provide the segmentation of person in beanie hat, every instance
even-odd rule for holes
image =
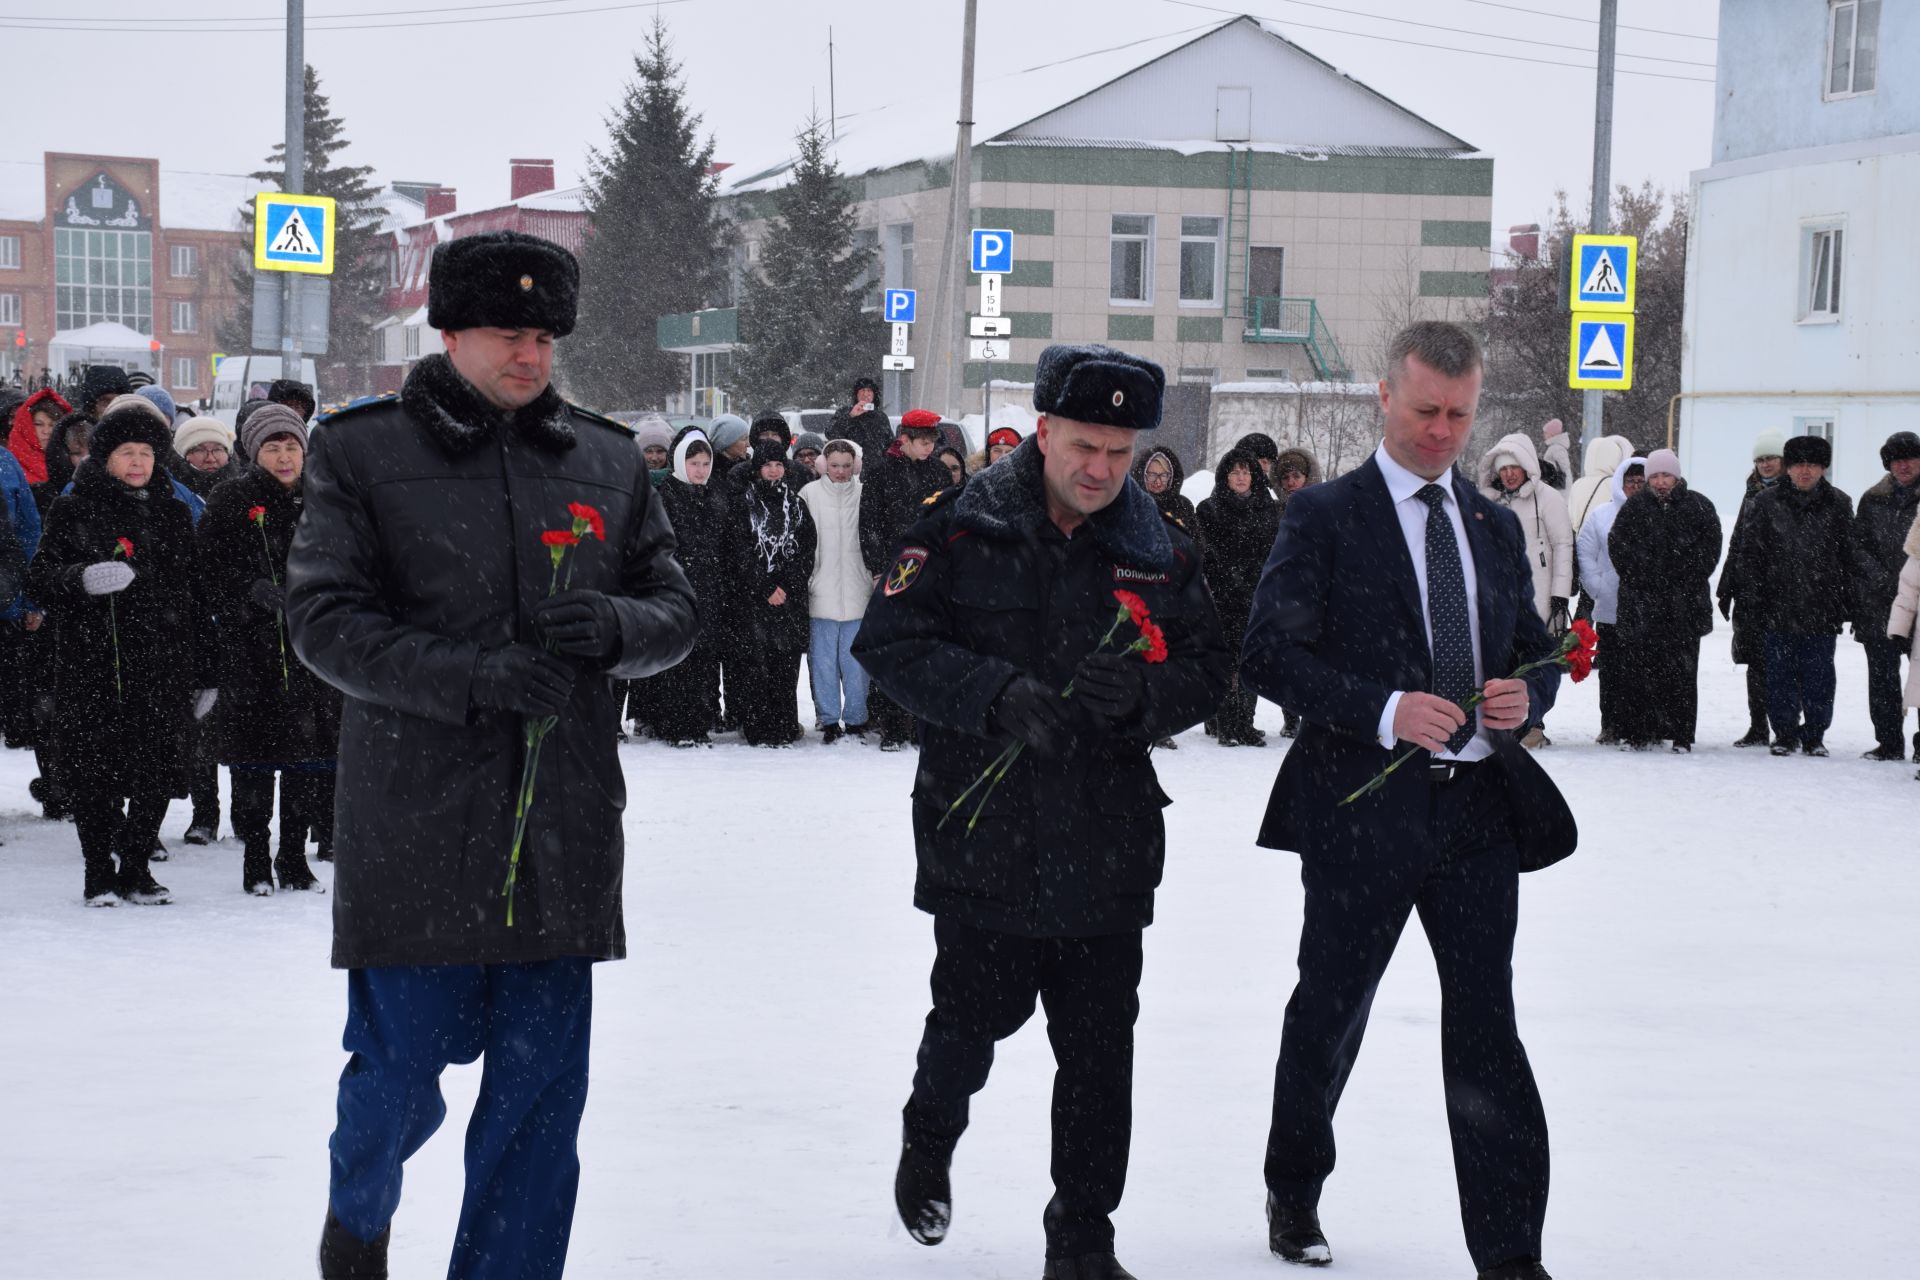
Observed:
[[[1130,1144],[1133,1043],[1145,929],[1165,856],[1161,792],[1151,758],[1152,743],[1198,724],[1220,701],[1231,664],[1192,542],[1128,475],[1138,438],[1159,425],[1165,374],[1150,361],[1104,346],[1052,345],[1039,355],[1033,397],[1038,430],[1003,460],[924,506],[897,538],[854,645],[854,657],[924,728],[912,803],[917,865],[914,905],[934,915],[932,996],[904,1118],[894,1204],[914,1240],[937,1245],[951,1225],[950,1159],[968,1123],[971,1096],[985,1086],[997,1042],[1015,1033],[1042,1000],[1056,1057],[1051,1171],[1055,1192],[1043,1215],[1048,1276],[1123,1280],[1111,1217],[1122,1197]],[[1099,643],[1116,619],[1116,591],[1132,593],[1164,634],[1164,662],[1122,651],[1142,630],[1123,617],[1113,647]],[[1012,742],[1023,747],[984,800],[967,790]]]
[[[1674,753],[1691,753],[1697,728],[1699,645],[1712,630],[1711,576],[1720,559],[1722,527],[1711,501],[1687,487],[1675,452],[1661,448],[1649,454],[1644,465],[1645,488],[1622,505],[1605,537],[1608,555],[1618,583],[1614,654],[1620,659],[1615,677],[1627,686],[1619,694],[1616,732],[1627,748],[1644,749],[1668,740]],[[1602,663],[1614,665],[1602,650]]]
[[[849,403],[836,411],[828,433],[832,438],[847,439],[859,446],[863,459],[876,462],[886,453],[894,434],[893,427],[881,407],[879,385],[872,377],[861,376],[854,381]]]
[[[733,593],[733,644],[727,669],[740,675],[738,722],[749,746],[784,747],[802,738],[804,731],[798,717],[797,694],[800,660],[812,641],[808,589],[814,561],[816,534],[805,504],[787,480],[786,444],[782,441],[764,437],[756,443],[749,464],[753,478],[730,503],[723,552]]]
[[[193,417],[181,424],[174,433],[173,450],[187,465],[178,477],[193,491],[204,499],[219,485],[244,473],[246,468],[235,455],[236,433],[215,417]]]
[[[133,388],[124,369],[110,365],[94,365],[86,368],[75,404],[78,410],[97,422],[110,404],[119,396],[132,394]]]
[[[59,776],[78,829],[84,867],[84,898],[89,905],[166,904],[172,895],[150,875],[149,863],[170,798],[185,795],[186,730],[197,691],[211,688],[211,658],[191,582],[193,526],[188,511],[158,478],[157,459],[170,445],[170,431],[150,402],[132,396],[107,408],[91,435],[91,456],[78,469],[71,490],[52,501],[42,542],[28,574],[28,593],[48,611],[53,630],[54,739]]]
[[[762,442],[778,446],[784,463],[787,459],[792,437],[790,428],[784,416],[772,410],[755,415],[745,445],[751,458],[757,459]],[[755,460],[754,465],[733,468],[727,472],[726,480],[730,502],[737,502],[746,489],[759,479],[759,463]],[[787,481],[792,480],[789,467]]]
[[[269,402],[292,408],[305,421],[310,421],[316,413],[317,403],[313,390],[309,385],[296,379],[280,378],[270,383],[266,397]]]
[[[793,464],[792,473],[789,478],[797,487],[803,487],[823,475],[820,460],[827,442],[824,436],[816,432],[802,431],[796,436],[790,452],[790,460]]]
[[[1548,421],[1542,428],[1543,443],[1540,452],[1541,478],[1550,486],[1565,493],[1571,480],[1570,445],[1562,420],[1556,418]]]
[[[1853,568],[1854,635],[1865,651],[1870,715],[1877,743],[1864,757],[1875,761],[1898,761],[1906,759],[1905,718],[1900,662],[1909,648],[1903,639],[1890,638],[1888,624],[1906,560],[1905,539],[1920,512],[1920,436],[1909,430],[1890,434],[1879,453],[1886,474],[1861,495],[1853,527],[1850,551]],[[1920,735],[1916,735],[1916,753],[1920,755]]]
[[[282,891],[323,890],[306,861],[307,832],[315,832],[323,861],[331,858],[335,768],[342,696],[293,658],[285,643],[286,558],[304,505],[303,484],[307,431],[295,409],[271,403],[249,417],[246,429],[251,467],[213,493],[198,529],[197,580],[202,606],[215,620],[219,659],[215,716],[217,757],[233,774],[232,826],[243,841],[242,889],[259,897]],[[271,858],[269,825],[279,773],[280,848]]]
[[[705,431],[714,455],[714,480],[724,478],[735,464],[745,459],[750,452],[749,436],[750,426],[745,419],[733,414],[724,414],[715,418]]]
[[[345,696],[339,739],[333,892],[333,965],[347,971],[346,1069],[339,1083],[320,1271],[326,1278],[383,1274],[404,1159],[429,1138],[444,1114],[437,1082],[445,1065],[487,1057],[485,1079],[468,1131],[467,1184],[449,1274],[558,1275],[563,1266],[578,1181],[576,1137],[586,1097],[593,961],[624,957],[622,775],[615,732],[614,684],[670,668],[690,651],[698,625],[692,591],[674,557],[675,537],[627,428],[566,403],[551,386],[555,342],[574,330],[580,274],[572,253],[545,239],[501,230],[441,241],[432,252],[427,317],[445,349],[412,365],[398,398],[360,402],[328,415],[311,439],[301,482],[304,509],[288,553],[285,609],[292,655]],[[550,720],[520,841],[515,838],[530,724]],[[565,588],[554,593],[550,532],[567,538]]]
[[[650,472],[666,471],[670,468],[674,430],[671,424],[664,416],[657,414],[645,414],[635,424],[633,430],[636,445],[640,448]]]
[[[1784,432],[1772,428],[1757,435],[1752,451],[1753,463],[1730,541],[1730,551],[1715,592],[1722,616],[1733,624],[1732,660],[1738,665],[1745,665],[1750,730],[1732,745],[1741,748],[1769,746],[1771,739],[1767,715],[1764,630],[1754,623],[1753,610],[1735,613],[1735,601],[1739,593],[1739,562],[1731,549],[1740,545],[1754,494],[1777,485],[1784,479]]]
[[[883,444],[884,454],[865,453],[862,466],[863,490],[859,513],[860,550],[871,579],[877,583],[892,564],[903,532],[922,515],[927,501],[954,483],[946,467],[932,457],[938,442],[939,415],[917,407],[902,415],[898,434]],[[869,722],[879,729],[881,750],[895,751],[912,744],[916,735],[913,717],[882,688],[873,686],[868,693]],[[852,441],[866,449],[863,441]]]
[[[134,393],[149,401],[159,410],[171,429],[180,417],[176,403],[170,394],[158,385],[149,384],[135,389]]]
[[[1824,735],[1831,722],[1836,688],[1835,639],[1850,616],[1853,568],[1849,553],[1853,515],[1851,498],[1825,479],[1832,458],[1831,443],[1817,436],[1798,436],[1784,442],[1783,456],[1788,482],[1754,494],[1730,555],[1737,563],[1736,607],[1760,625],[1764,637],[1769,719],[1773,734],[1772,754],[1785,757],[1799,750],[1811,756],[1827,756]]]

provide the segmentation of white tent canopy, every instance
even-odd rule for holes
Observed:
[[[73,365],[114,364],[131,368],[148,366],[153,362],[152,338],[119,323],[102,321],[79,329],[57,332],[48,344],[48,366],[56,370],[63,370]]]

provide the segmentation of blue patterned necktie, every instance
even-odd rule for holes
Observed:
[[[1425,541],[1427,608],[1432,638],[1432,693],[1462,707],[1475,691],[1473,652],[1464,573],[1455,531],[1444,507],[1445,492],[1438,484],[1427,484],[1414,495],[1429,507]],[[1447,751],[1457,753],[1470,742],[1475,732],[1475,718],[1470,715],[1466,723],[1446,743]]]

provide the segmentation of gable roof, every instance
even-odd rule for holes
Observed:
[[[1241,15],[1027,68],[982,76],[976,85],[974,146],[1101,145],[1193,153],[1235,147],[1316,155],[1371,154],[1466,155],[1476,149],[1294,43],[1268,21]],[[914,164],[951,162],[955,135],[953,103],[922,96],[841,115],[834,150],[843,174],[857,176]],[[1249,84],[1255,88],[1255,128],[1249,142],[1217,142],[1211,122],[1212,103],[1191,87],[1197,84]],[[736,165],[739,178],[724,189],[731,195],[783,187],[794,158],[790,142],[777,161]],[[1296,109],[1303,98],[1330,105],[1312,113]],[[1178,99],[1186,112],[1169,112],[1168,102]],[[1194,111],[1208,115],[1203,128]]]

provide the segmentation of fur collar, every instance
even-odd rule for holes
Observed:
[[[970,478],[955,502],[956,519],[961,526],[984,536],[1007,540],[1033,538],[1047,517],[1042,476],[1043,459],[1035,439],[1030,437],[1003,459]],[[1109,558],[1128,566],[1170,572],[1175,566],[1172,544],[1159,508],[1150,495],[1129,476],[1118,498],[1084,523]]]
[[[510,423],[527,442],[549,452],[563,452],[574,447],[576,440],[569,407],[549,385],[538,398],[510,416],[485,400],[454,368],[446,354],[435,354],[419,361],[407,377],[400,396],[403,409],[448,455],[465,455],[490,441]]]

